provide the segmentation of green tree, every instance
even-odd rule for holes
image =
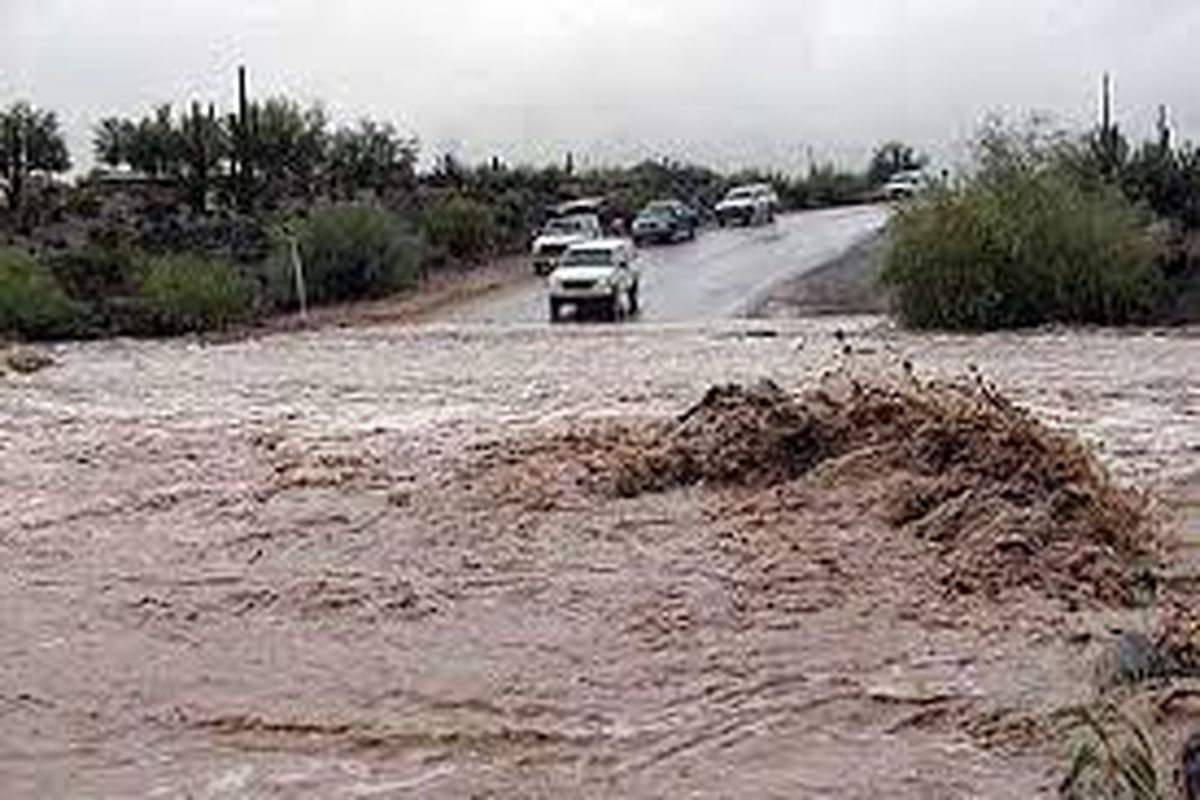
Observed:
[[[95,131],[93,139],[93,150],[98,162],[113,168],[129,165],[132,145],[138,126],[131,120],[114,117],[102,119]]]
[[[93,137],[93,149],[99,162],[111,167],[126,166],[154,178],[164,178],[178,181],[183,188],[189,203],[198,214],[206,212],[208,194],[230,153],[230,138],[223,120],[218,119],[213,106],[203,111],[198,103],[193,103],[189,111],[175,118],[170,105],[157,106],[151,114],[137,121],[115,117],[106,118],[96,127]]]
[[[180,134],[174,123],[171,105],[165,104],[156,108],[152,114],[134,124],[127,146],[126,159],[130,167],[151,177],[160,178],[178,175],[182,168],[183,152]]]
[[[881,186],[898,173],[905,171],[919,169],[925,166],[929,160],[924,156],[917,154],[913,148],[901,142],[893,141],[881,145],[872,156],[867,177],[871,186]]]
[[[61,132],[57,116],[53,112],[38,109],[25,102],[19,102],[4,110],[0,110],[0,173],[5,179],[11,205],[19,208],[24,202],[28,178],[32,175],[51,175],[65,172],[70,169],[71,163],[66,144]]]
[[[203,112],[198,104],[193,104],[190,114],[182,116],[174,141],[180,163],[184,187],[193,210],[201,214],[206,213],[208,195],[221,164],[230,154],[230,140],[222,122],[217,117],[214,108],[210,106],[207,112]]]
[[[287,197],[301,197],[309,201],[317,194],[320,177],[326,166],[328,149],[327,117],[323,109],[317,106],[306,109],[285,97],[277,97],[251,106],[250,114],[251,124],[247,147],[252,176],[251,181],[260,200],[272,206]]]
[[[401,138],[392,125],[363,119],[355,128],[342,128],[333,135],[330,152],[330,169],[331,187],[336,195],[352,200],[360,191],[372,191],[379,197],[384,197],[393,191],[411,188],[414,184],[417,149],[415,141]]]

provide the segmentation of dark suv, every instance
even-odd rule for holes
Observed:
[[[632,236],[638,245],[650,242],[673,242],[695,238],[698,221],[696,213],[686,205],[676,200],[663,200],[650,203],[636,217],[632,226]]]

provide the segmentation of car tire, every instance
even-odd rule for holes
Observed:
[[[549,315],[551,323],[557,323],[561,321],[562,317],[561,312],[563,303],[557,299],[552,298],[549,302]]]
[[[635,283],[629,290],[627,295],[628,299],[628,311],[630,316],[636,316],[640,311],[639,285]]]

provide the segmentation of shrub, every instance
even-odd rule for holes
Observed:
[[[84,309],[71,302],[63,288],[46,267],[24,251],[12,248],[0,248],[0,334],[30,339],[44,339],[63,338],[79,334],[86,326]]]
[[[426,209],[422,218],[423,230],[430,245],[459,260],[476,260],[490,253],[496,245],[499,232],[491,206],[465,197],[456,195],[437,201]]]
[[[253,298],[248,284],[230,264],[191,255],[152,257],[143,264],[138,296],[142,333],[168,335],[224,329],[247,318],[251,312]]]
[[[396,217],[376,207],[348,204],[333,206],[317,211],[302,225],[298,236],[309,302],[316,304],[369,297],[378,297],[415,284],[419,276],[422,244]],[[271,272],[284,275],[290,274],[289,244],[283,241]],[[284,296],[285,303],[295,303],[294,291],[289,289]]]
[[[1160,299],[1163,278],[1155,262],[1155,246],[1145,219],[1115,188],[1085,185],[1055,165],[1054,157],[999,157],[991,151],[980,174],[958,186],[938,188],[897,213],[889,227],[890,247],[882,279],[893,289],[897,310],[904,323],[918,328],[993,329],[1027,326],[1051,322],[1122,324],[1138,321],[1152,313]]]
[[[139,263],[136,250],[123,244],[111,246],[93,243],[50,257],[46,263],[56,279],[72,299],[85,302],[97,302],[113,296],[130,296],[136,293]]]
[[[1060,795],[1069,800],[1163,800],[1170,782],[1160,773],[1158,756],[1146,729],[1136,721],[1112,705],[1107,704],[1095,710],[1086,708],[1075,709],[1067,713],[1072,725],[1069,731],[1075,740],[1069,771],[1060,787]]]

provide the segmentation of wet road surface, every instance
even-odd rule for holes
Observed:
[[[824,265],[882,228],[889,214],[885,207],[868,206],[784,215],[770,226],[703,231],[695,242],[644,248],[639,252],[643,309],[638,319],[644,322],[675,322],[733,318],[745,315],[778,283]],[[539,280],[447,312],[443,320],[457,322],[524,323],[545,321],[548,313],[545,290]]]

